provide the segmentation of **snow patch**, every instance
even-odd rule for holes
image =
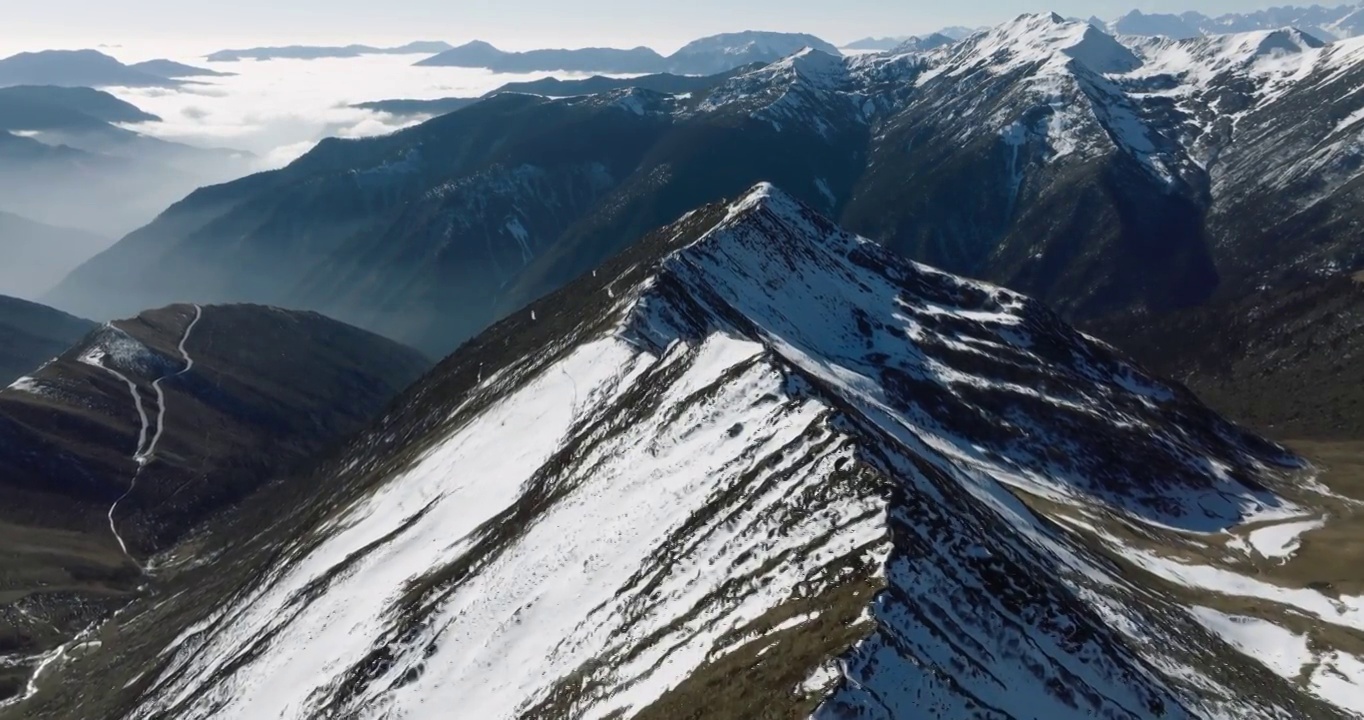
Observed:
[[[1310,520],[1277,524],[1255,530],[1250,533],[1248,541],[1260,555],[1266,558],[1288,560],[1300,547],[1302,535],[1325,526],[1326,518],[1319,518]]]
[[[1196,606],[1190,608],[1190,614],[1202,625],[1244,654],[1261,663],[1282,677],[1292,680],[1300,676],[1302,668],[1314,659],[1308,647],[1308,637],[1294,633],[1270,622],[1259,618],[1226,614],[1209,608]]]

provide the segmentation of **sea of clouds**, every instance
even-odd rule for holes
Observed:
[[[355,103],[393,98],[424,99],[479,96],[508,82],[536,79],[562,73],[500,74],[480,69],[415,67],[426,55],[372,55],[353,58],[251,61],[208,63],[200,56],[188,55],[170,59],[234,75],[227,77],[200,78],[177,89],[108,88],[111,93],[163,119],[160,123],[140,124],[133,129],[159,138],[205,147],[229,148],[254,154],[258,170],[278,168],[302,155],[324,137],[362,137],[389,133],[425,119],[397,116],[352,108]],[[118,58],[117,48],[105,51]]]

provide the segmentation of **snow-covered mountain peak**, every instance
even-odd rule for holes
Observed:
[[[1022,15],[1012,21],[971,37],[948,49],[949,74],[956,75],[982,69],[998,74],[1029,66],[1059,69],[1073,62],[1099,74],[1129,72],[1141,66],[1142,61],[1128,48],[1111,36],[1086,22],[1068,20],[1054,13]]]
[[[1134,46],[1145,60],[1145,65],[1133,75],[1139,77],[1166,75],[1178,79],[1181,87],[1196,91],[1206,89],[1212,81],[1225,76],[1241,76],[1253,81],[1265,91],[1276,85],[1301,76],[1312,68],[1327,47],[1326,43],[1307,33],[1292,27],[1286,28],[1209,36],[1180,40],[1157,38],[1142,41],[1134,39]]]
[[[770,66],[773,73],[785,73],[823,87],[835,87],[847,81],[848,69],[844,58],[812,48],[806,48],[775,63]]]
[[[390,717],[564,718],[672,717],[679,707],[698,717],[899,717],[911,709],[942,717],[972,717],[984,706],[999,720],[1120,718],[1309,717],[1315,708],[1274,676],[1248,698],[1229,688],[1250,662],[1197,654],[1214,642],[1176,603],[1147,588],[1035,509],[1038,505],[1115,519],[1141,536],[1170,529],[1208,537],[1248,520],[1270,519],[1295,511],[1266,484],[1297,464],[1287,453],[1224,422],[1181,388],[1154,379],[1022,295],[911,263],[835,225],[772,185],[760,184],[734,202],[701,207],[461,348],[318,474],[312,509],[270,520],[249,557],[233,556],[124,612],[121,622],[158,661],[150,670],[120,662],[125,718]]]
[[[678,57],[706,53],[718,53],[732,55],[746,55],[758,51],[769,54],[789,55],[798,51],[803,47],[812,47],[827,53],[837,55],[841,54],[834,46],[812,35],[758,31],[742,31],[744,32],[724,33],[695,40],[679,49],[673,57]]]
[[[771,348],[779,356],[819,378],[826,388],[897,428],[913,427],[921,438],[936,434],[946,444],[981,412],[978,406],[1028,406],[1030,445],[1079,443],[1071,412],[1097,413],[1127,433],[1160,433],[1160,416],[1193,402],[1186,392],[1149,377],[1063,325],[1041,305],[1003,288],[951,276],[898,258],[876,244],[846,232],[772,185],[759,185],[729,207],[716,225],[662,262],[660,278],[649,287],[681,283],[686,292],[668,296],[697,298],[705,312],[680,311],[675,302],[662,312],[656,299],[643,302],[644,328],[666,328],[654,344],[665,348],[663,338],[694,336],[730,327]],[[1241,433],[1209,416],[1200,448],[1217,448],[1218,460],[1150,456],[1151,465],[1167,468],[1160,483],[1122,474],[1111,459],[1071,457],[1066,470],[1011,443],[987,443],[964,453],[995,477],[1010,477],[1037,492],[1071,499],[1088,496],[1168,526],[1217,516],[1232,524],[1260,513],[1274,514],[1288,509],[1276,498],[1231,480],[1232,475],[1208,475],[1206,465],[1253,468],[1264,449],[1242,445]],[[1202,496],[1199,503],[1170,503],[1171,495]],[[694,323],[703,315],[723,324],[705,327]],[[910,417],[891,418],[908,407],[915,408]]]

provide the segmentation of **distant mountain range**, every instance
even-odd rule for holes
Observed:
[[[974,32],[963,28],[952,29],[948,30],[955,30],[966,31],[950,34],[946,31],[938,32],[922,36],[909,36],[878,38],[869,37],[844,45],[844,49],[879,52],[883,52],[895,50],[912,51],[924,51],[931,50],[961,39]]]
[[[77,318],[48,307],[16,298],[0,295],[0,386],[8,386],[19,378],[37,370],[40,366],[64,352],[97,326],[94,322]],[[11,256],[7,249],[0,249],[7,259]]]
[[[749,31],[712,36],[693,41],[666,58],[648,47],[629,49],[598,48],[533,50],[525,52],[505,52],[486,42],[476,41],[451,49],[416,63],[418,66],[486,68],[495,72],[518,73],[544,71],[613,73],[662,73],[710,75],[757,62],[772,62],[807,47],[836,55],[840,52],[832,45],[814,36],[802,34]]]
[[[844,49],[852,50],[875,51],[885,51],[890,50],[911,39],[911,36],[901,36],[897,37],[884,37],[882,38],[870,37],[863,38],[846,44],[841,47]]]
[[[161,119],[103,91],[86,88],[50,86],[0,86],[0,200],[4,207],[47,225],[73,225],[96,234],[117,236],[153,217],[174,200],[198,186],[240,176],[249,170],[250,157],[233,151],[207,149],[161,140],[127,127]],[[34,279],[48,280],[40,273]]]
[[[378,54],[434,54],[449,50],[452,46],[447,43],[439,41],[417,41],[400,46],[392,47],[377,47],[357,44],[344,46],[306,46],[302,45],[222,50],[210,54],[205,58],[210,62],[233,62],[245,60],[300,59],[305,60],[329,58],[347,58]]]
[[[705,91],[739,74],[756,69],[760,64],[754,64],[714,75],[703,76],[663,74],[642,75],[631,78],[616,78],[601,76],[571,80],[563,80],[551,77],[540,80],[508,83],[478,98],[448,98],[427,100],[395,99],[358,103],[351,107],[403,116],[426,115],[439,115],[456,111],[490,97],[505,93],[518,93],[551,97],[568,97],[597,94],[633,88],[674,95]]]
[[[154,71],[159,65],[139,68],[126,65],[112,57],[94,50],[49,50],[37,52],[20,53],[0,60],[0,87],[19,85],[52,85],[68,87],[176,87],[180,81]]]
[[[188,297],[208,302],[248,301],[313,308],[439,355],[499,318],[554,289],[686,210],[766,178],[903,255],[1024,290],[1080,321],[1139,309],[1160,314],[1359,263],[1346,232],[1358,208],[1350,121],[1364,111],[1364,98],[1345,91],[1364,71],[1347,45],[1326,45],[1294,32],[1175,41],[1120,41],[1086,24],[1046,15],[1026,17],[929,52],[843,58],[811,50],[701,89],[672,95],[632,87],[562,100],[504,93],[389,137],[327,141],[289,167],[195,193],[72,274],[45,301],[77,314],[96,316]],[[1302,243],[1278,242],[1287,227]]]
[[[14,132],[56,130],[95,129],[112,124],[129,124],[161,121],[158,117],[104,92],[84,87],[44,86],[13,86],[0,88],[0,130]]]
[[[202,77],[222,77],[231,76],[232,74],[197,67],[166,59],[155,59],[128,65],[132,69],[158,76],[174,79],[178,79]]]
[[[1175,39],[1185,39],[1205,35],[1249,32],[1294,27],[1326,41],[1344,39],[1364,34],[1364,12],[1359,5],[1343,5],[1331,7],[1313,6],[1285,6],[1244,13],[1231,13],[1213,17],[1197,12],[1174,14],[1144,13],[1136,9],[1111,23],[1096,19],[1092,21],[1107,31],[1118,34],[1167,37]]]
[[[29,299],[36,298],[51,289],[74,268],[112,244],[112,240],[83,231],[44,225],[13,214],[0,211],[0,280],[0,294]]]

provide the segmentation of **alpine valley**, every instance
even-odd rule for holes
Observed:
[[[635,77],[534,78],[479,97],[374,100],[349,107],[418,123],[388,136],[326,140],[285,168],[199,189],[85,263],[37,301],[0,301],[0,543],[0,720],[396,719],[1357,720],[1364,717],[1364,419],[1359,364],[1364,305],[1364,38],[1350,38],[1349,12],[1317,8],[1243,15],[1245,24],[1292,14],[1335,29],[1272,27],[1221,33],[1229,18],[1131,15],[1113,24],[1032,13],[984,30],[868,41],[847,57],[814,36],[750,32],[708,37],[666,58],[648,49],[504,52],[482,42],[442,50],[426,66],[602,69],[603,63],[638,62]],[[99,92],[20,87],[9,95],[26,133],[150,121]],[[256,60],[402,52],[359,45],[230,51]],[[195,67],[158,60],[139,71],[201,77]]]

